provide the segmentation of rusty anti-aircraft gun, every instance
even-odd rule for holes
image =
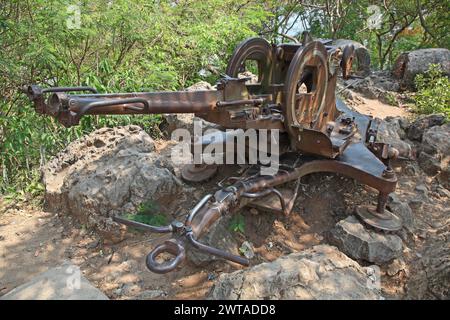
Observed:
[[[331,40],[314,41],[305,37],[302,43],[272,45],[262,38],[251,38],[244,41],[236,48],[227,66],[226,75],[219,80],[216,90],[98,94],[95,89],[88,87],[56,87],[43,89],[34,84],[24,89],[34,104],[37,112],[54,117],[66,127],[77,125],[82,117],[88,115],[153,114],[166,113],[193,113],[197,116],[228,129],[260,129],[277,130],[281,131],[279,142],[282,152],[278,171],[272,175],[263,175],[250,171],[240,177],[232,177],[219,183],[220,189],[213,194],[208,194],[187,214],[184,222],[174,221],[168,226],[160,227],[147,225],[117,216],[113,217],[116,222],[156,233],[172,233],[173,238],[155,247],[146,258],[147,267],[153,272],[164,273],[174,270],[186,257],[185,245],[243,265],[249,265],[249,260],[199,242],[210,226],[224,215],[232,213],[242,202],[289,214],[293,207],[301,177],[316,172],[331,172],[346,175],[379,191],[377,207],[360,206],[355,209],[356,213],[363,222],[376,229],[387,231],[399,230],[402,225],[401,219],[385,209],[388,195],[396,189],[397,178],[389,163],[398,156],[398,151],[385,144],[376,141],[379,120],[356,113],[334,97],[338,73],[347,80],[350,76],[355,49],[350,45],[343,48],[333,46]],[[182,175],[185,180],[197,182],[211,177],[217,169],[214,165],[190,164],[183,168]],[[258,69],[258,82],[251,84],[239,76],[248,60],[256,61]],[[298,185],[292,190],[279,191],[275,187],[296,181]],[[166,262],[158,262],[157,257],[163,253],[169,253],[174,257]],[[204,144],[210,139],[206,134],[194,143]],[[75,92],[90,92],[83,95]],[[224,142],[228,133],[224,133]]]

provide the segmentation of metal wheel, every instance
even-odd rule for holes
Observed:
[[[187,164],[182,168],[181,173],[183,180],[190,182],[194,182],[194,183],[206,181],[213,177],[217,172],[218,169],[216,165],[198,164],[199,165],[193,164]]]
[[[250,38],[241,42],[235,50],[229,62],[226,70],[226,74],[231,77],[237,77],[240,72],[244,71],[246,60],[253,60],[257,62],[258,68],[258,81],[263,87],[267,87],[269,85],[271,77],[272,55],[272,47],[268,41],[262,38],[254,37],[255,38]]]
[[[327,52],[323,44],[317,41],[313,41],[308,44],[302,49],[298,50],[291,62],[287,74],[285,84],[283,111],[285,122],[284,120],[286,130],[290,136],[292,144],[295,148],[296,141],[299,141],[299,128],[306,128],[316,129],[320,126],[321,114],[325,106],[328,80]]]
[[[352,70],[352,66],[355,53],[355,49],[353,45],[348,45],[344,47],[343,54],[340,65],[341,65],[342,71],[342,75],[344,79],[348,79],[350,77]]]

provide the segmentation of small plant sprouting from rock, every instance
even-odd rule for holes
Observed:
[[[151,225],[158,226],[163,226],[168,224],[168,220],[166,216],[160,212],[160,208],[158,204],[151,200],[149,200],[144,202],[139,205],[138,210],[136,214],[131,214],[129,213],[125,215],[125,218],[138,222]]]
[[[245,222],[244,217],[240,214],[236,214],[232,219],[230,222],[230,229],[234,232],[244,233],[245,231]]]
[[[450,119],[450,81],[448,77],[443,74],[440,65],[436,64],[430,64],[428,71],[424,74],[420,74],[415,77],[415,84],[417,89],[417,93],[414,98],[417,112],[423,114],[444,113],[447,119]]]

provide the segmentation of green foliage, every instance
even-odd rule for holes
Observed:
[[[297,39],[303,30],[309,31],[315,37],[338,39],[351,39],[364,44],[371,54],[372,66],[382,69],[390,68],[400,52],[421,48],[434,47],[441,47],[448,48],[450,44],[450,5],[449,1],[435,0],[397,0],[391,1],[371,0],[345,1],[313,0],[296,1],[288,0],[278,1],[268,0],[266,5],[272,14],[271,21],[263,32],[269,39],[278,39],[280,34],[298,29]]]
[[[0,194],[13,193],[20,195],[40,180],[39,166],[73,140],[98,128],[132,124],[138,124],[154,137],[158,132],[157,127],[161,116],[108,116],[84,117],[78,127],[66,129],[49,117],[43,117],[35,113],[30,103],[18,90],[21,86],[34,83],[44,87],[57,86],[87,85],[95,87],[100,93],[166,90],[177,90],[188,86],[200,80],[215,81],[219,75],[212,73],[202,77],[198,72],[212,64],[219,72],[223,72],[229,56],[237,43],[247,37],[256,35],[267,15],[261,3],[242,0],[212,0],[202,1],[182,0],[178,1],[114,0],[71,1],[67,0],[33,0],[29,1],[9,0],[0,6]],[[69,29],[66,22],[74,16],[67,6],[77,4],[81,13],[80,28]]]
[[[387,103],[394,106],[398,106],[398,104],[395,94],[394,94],[390,92],[386,92],[385,96],[386,102],[389,102]]]
[[[168,224],[168,220],[166,216],[161,214],[150,215],[144,214],[126,214],[125,217],[127,219],[142,223],[155,226],[164,226]]]
[[[244,233],[245,231],[245,222],[244,217],[240,214],[235,214],[230,222],[230,230],[234,232]]]
[[[168,224],[167,216],[161,213],[158,204],[151,200],[144,202],[138,207],[138,214],[126,214],[124,218],[146,224],[157,226],[163,226]]]
[[[148,201],[141,203],[138,208],[138,214],[154,214],[158,212],[159,212],[159,205],[155,202],[151,200],[148,200]]]
[[[444,113],[449,120],[450,118],[450,80],[445,74],[444,76],[439,64],[430,64],[428,71],[424,74],[418,74],[415,78],[415,84],[417,89],[417,93],[414,97],[417,112],[423,114],[440,113]]]

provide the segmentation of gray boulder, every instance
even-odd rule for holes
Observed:
[[[414,79],[417,74],[425,73],[429,68],[429,64],[439,64],[442,70],[445,74],[450,76],[450,50],[443,48],[432,48],[428,49],[421,49],[401,54],[397,59],[394,65],[392,72],[395,78],[399,79],[403,88],[408,89],[414,89]]]
[[[400,156],[407,158],[411,158],[413,153],[412,152],[412,148],[410,144],[402,140],[406,137],[405,129],[407,126],[407,120],[403,118],[399,117],[387,117],[385,120],[381,121],[379,128],[378,127],[377,141],[387,143],[398,150]]]
[[[431,155],[428,154],[424,152],[420,152],[420,153],[417,160],[420,166],[424,172],[430,175],[435,175],[440,172],[442,168],[441,167],[440,161]]]
[[[62,265],[51,269],[34,277],[29,281],[12,290],[0,298],[0,300],[108,300],[108,297],[90,283],[82,274],[78,267],[65,261]]]
[[[407,131],[407,137],[412,140],[418,141],[422,141],[422,137],[425,131],[426,130],[433,127],[442,125],[445,121],[445,116],[442,114],[434,114],[430,115],[423,116],[413,122]]]
[[[425,131],[423,135],[422,142],[422,150],[427,153],[432,155],[439,154],[446,156],[450,154],[450,122],[441,126],[435,126]]]
[[[424,132],[420,149],[421,149],[418,160],[420,166],[426,173],[432,175],[439,174],[439,178],[447,188],[449,186],[450,168],[449,169],[450,157],[450,123],[438,126],[434,126]]]
[[[181,114],[162,114],[163,121],[160,125],[160,129],[170,138],[174,130],[179,129],[184,129],[188,130],[192,138],[194,135],[194,121],[198,121],[201,126],[201,130],[200,134],[204,133],[206,130],[213,129],[222,130],[221,126],[207,121],[199,117],[195,117],[193,113],[185,113]]]
[[[66,213],[76,216],[80,222],[95,229],[106,239],[113,241],[119,241],[123,239],[125,230],[112,220],[111,215],[137,212],[138,205],[149,200],[157,202],[164,197],[175,197],[181,190],[182,184],[168,169],[160,166],[159,156],[154,151],[154,143],[150,136],[138,126],[127,126],[112,128],[102,128],[72,143],[64,150],[54,157],[43,169],[43,178],[45,186],[45,209],[51,212]]]
[[[353,216],[350,216],[345,219],[338,222],[330,233],[330,241],[351,258],[368,261],[378,265],[382,265],[392,260],[401,256],[402,252],[402,239],[396,235],[382,233],[367,229],[359,222],[357,218]]]
[[[395,193],[391,193],[389,197],[389,201],[387,205],[389,210],[396,215],[401,218],[403,223],[403,227],[407,229],[408,231],[413,232],[415,229],[415,220],[414,215],[409,204],[400,200]]]
[[[218,279],[209,295],[209,299],[241,300],[256,299],[315,299],[319,300],[332,299],[380,299],[380,295],[369,276],[368,268],[364,268],[334,247],[326,245],[318,245],[313,248],[281,257],[272,262],[259,264],[251,268],[221,275]]]
[[[411,277],[407,283],[407,299],[416,299],[420,300],[425,299],[430,299],[434,300],[438,299],[445,300],[450,300],[450,247],[447,242],[450,236],[450,233],[447,227],[446,231],[442,232],[429,242],[424,247],[424,252],[422,252],[420,263],[411,273]]]

